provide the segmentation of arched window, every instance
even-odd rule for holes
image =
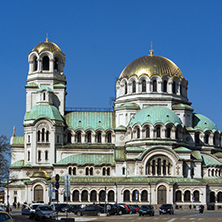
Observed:
[[[142,83],[142,92],[146,92],[146,80],[143,80]]]
[[[67,136],[67,143],[70,144],[71,142],[72,134],[69,132]]]
[[[176,191],[176,196],[175,194],[176,200],[176,202],[181,202],[182,200],[182,195],[181,191],[177,190],[179,191]]]
[[[38,134],[37,137],[37,141],[40,142],[40,136],[41,134],[40,129],[37,134]]]
[[[171,128],[169,126],[166,130],[166,138],[171,138]]]
[[[208,144],[209,142],[209,135],[210,134],[206,133],[205,134],[204,140],[205,144]]]
[[[167,80],[164,80],[163,83],[163,92],[167,92]]]
[[[172,89],[173,94],[176,94],[176,82],[174,81],[173,80]]]
[[[113,192],[112,190],[108,192],[108,202],[114,202],[114,190]]]
[[[125,167],[123,167],[122,170],[122,175],[125,175]]]
[[[76,167],[74,167],[73,170],[73,175],[76,175]]]
[[[185,191],[184,196],[184,202],[190,202],[190,191]]]
[[[41,151],[38,151],[38,159],[40,162],[41,158]]]
[[[49,57],[48,56],[44,56],[42,62],[43,60],[43,70],[49,70]]]
[[[46,99],[46,95],[44,91],[43,93],[43,101],[47,100]]]
[[[107,168],[107,176],[110,176],[110,168]]]
[[[108,143],[112,143],[112,136],[110,132],[107,134],[107,141]]]
[[[69,167],[68,172],[69,175],[73,175],[70,173],[72,173],[72,169],[73,168]]]
[[[129,190],[125,190],[123,196],[123,201],[125,202],[129,202],[130,200],[130,194]]]
[[[42,132],[42,142],[46,141],[45,140],[45,129],[43,127]]]
[[[140,130],[141,129],[137,128],[137,138],[140,138]]]
[[[49,131],[46,131],[46,142],[49,142]]]
[[[125,82],[125,94],[127,94],[127,82]]]
[[[146,138],[149,138],[150,136],[150,129],[147,125],[146,130]]]
[[[87,143],[91,143],[91,132],[88,132],[87,135]]]
[[[105,191],[103,190],[99,192],[99,201],[101,202],[105,202],[105,198],[106,200],[105,195]]]
[[[28,151],[28,161],[30,161],[30,151]]]
[[[90,174],[92,177],[93,173],[93,168],[91,166],[90,170]]]
[[[153,92],[157,92],[157,81],[155,80],[153,80]]]
[[[37,57],[34,57],[33,62],[33,71],[37,71]]]
[[[74,190],[72,197],[72,201],[75,202],[79,202],[79,191],[78,190]]]
[[[199,134],[201,133],[195,132],[195,143],[198,144],[200,143]]]
[[[105,176],[106,174],[106,170],[104,166],[102,170],[102,175]]]
[[[77,135],[77,143],[81,143],[81,132],[78,132]]]
[[[58,71],[58,60],[59,59],[55,58],[54,63],[54,70],[57,71]]]
[[[214,169],[212,169],[211,174],[212,172],[212,177],[214,177]]]
[[[135,93],[136,91],[136,82],[134,80],[132,83],[132,92]]]
[[[97,193],[94,189],[92,192],[91,190],[90,197],[90,201],[93,202],[97,202]]]
[[[138,190],[134,190],[132,194],[132,201],[134,201],[134,202],[138,201],[139,194],[138,196],[139,193]]]
[[[148,192],[145,190],[143,190],[141,194],[141,202],[147,202],[148,200]]]
[[[45,160],[48,160],[48,151],[45,151]]]
[[[156,137],[158,138],[162,137],[161,136],[160,126],[157,126],[156,129]]]
[[[195,202],[199,202],[199,191],[195,190],[197,191],[194,191],[193,195],[194,199]]]
[[[98,132],[97,137],[97,142],[100,143],[101,143],[101,132]]]
[[[85,170],[85,175],[89,175],[89,169],[88,166]]]
[[[222,192],[218,192],[217,197],[217,202],[221,203],[222,201]]]
[[[81,201],[84,202],[88,202],[88,191],[84,190],[81,194]]]
[[[155,160],[153,160],[152,163],[152,175],[155,175],[156,171],[155,172],[156,167],[155,164]]]
[[[179,129],[177,127],[175,134],[176,139],[179,139]]]
[[[158,158],[157,163],[157,174],[160,175],[161,175],[161,160],[162,159]]]
[[[166,175],[166,160],[163,160],[163,175]]]

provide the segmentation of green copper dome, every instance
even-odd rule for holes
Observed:
[[[179,124],[183,125],[182,124],[182,123],[178,116],[171,110],[168,108],[161,106],[148,106],[150,107],[146,107],[139,111],[134,115],[130,121],[129,125],[132,126],[136,124],[138,124],[142,126],[145,123],[149,123],[153,125],[154,125],[157,123],[163,123],[164,125],[168,125],[166,124],[171,123],[175,125],[176,126]]]
[[[218,131],[218,129],[214,123],[208,118],[200,114],[194,114],[193,125],[194,123],[194,129],[204,131],[202,132],[208,131],[208,130],[213,132]]]
[[[37,105],[32,108],[31,111],[26,113],[25,116],[24,121],[31,120],[36,120],[40,118],[45,118],[53,120],[62,121],[63,121],[62,117],[61,117],[60,113],[56,107],[51,105]]]

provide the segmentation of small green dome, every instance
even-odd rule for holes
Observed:
[[[31,120],[36,120],[40,118],[45,118],[53,120],[62,121],[63,121],[62,117],[61,117],[60,113],[56,107],[51,105],[37,105],[32,108],[31,111],[26,113],[25,116],[24,121]]]
[[[145,123],[149,123],[153,125],[154,125],[157,123],[162,123],[165,125],[167,125],[169,123],[171,123],[175,125],[176,126],[179,124],[183,125],[182,124],[182,123],[178,116],[171,110],[168,108],[161,106],[148,106],[150,107],[146,107],[136,113],[131,119],[129,125],[132,126],[136,124],[138,124],[142,126]]]
[[[208,130],[213,132],[218,131],[218,129],[214,123],[208,118],[200,114],[194,114],[193,119],[194,129],[204,131],[202,132],[208,131]]]

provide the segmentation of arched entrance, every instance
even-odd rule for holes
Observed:
[[[158,197],[158,204],[165,204],[166,202],[166,187],[162,185],[158,187],[158,195],[157,193]]]
[[[34,189],[34,201],[37,202],[43,202],[43,187],[41,185],[37,185]]]

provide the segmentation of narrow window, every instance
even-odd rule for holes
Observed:
[[[41,134],[39,130],[38,133],[38,137],[37,141],[40,142],[40,136]]]
[[[49,142],[49,131],[46,131],[46,142]]]
[[[57,143],[59,143],[60,142],[59,137],[57,134]]]
[[[106,171],[105,166],[102,171],[103,176],[105,176]]]
[[[137,138],[140,138],[140,130],[141,129],[137,128]]]
[[[149,138],[150,136],[150,129],[147,125],[146,130],[146,138]]]
[[[180,95],[184,96],[183,95],[183,87],[181,83],[180,88]]]
[[[107,136],[107,142],[110,143],[112,142],[112,137],[110,131]]]
[[[101,133],[100,131],[97,135],[97,142],[100,143],[101,143]]]
[[[107,168],[107,176],[110,176],[110,168]]]
[[[45,138],[45,129],[43,127],[42,132],[42,142],[44,142]]]
[[[45,160],[48,160],[48,151],[45,151]]]
[[[198,144],[200,143],[199,134],[197,131],[195,134],[195,143]]]
[[[125,167],[123,167],[122,170],[122,175],[125,175]]]
[[[72,142],[71,141],[72,136],[70,132],[69,132],[67,136],[67,142],[68,144]]]
[[[152,175],[155,175],[156,171],[155,173],[156,166],[155,165],[155,160],[153,160],[152,163]]]
[[[44,91],[43,93],[43,101],[47,100],[46,99],[46,96]]]
[[[176,82],[174,81],[173,80],[172,89],[173,94],[176,94]]]
[[[166,175],[166,160],[163,160],[163,175]]]
[[[143,80],[142,83],[142,92],[146,92],[146,80]]]
[[[88,175],[89,175],[89,171],[88,166],[85,171],[85,174]]]
[[[93,173],[93,168],[90,168],[90,174],[92,177]]]
[[[88,132],[87,137],[87,142],[90,143],[91,143],[91,132]]]
[[[161,137],[160,126],[157,126],[156,131],[156,137],[159,138]]]
[[[81,132],[78,132],[77,135],[77,142],[80,143],[81,143]]]
[[[125,94],[127,94],[127,82],[125,82]]]
[[[153,80],[153,92],[157,92],[157,81],[155,80]]]
[[[160,175],[161,175],[161,160],[162,159],[158,158],[157,163],[157,174]]]
[[[41,151],[38,151],[38,160],[41,160]]]
[[[54,70],[57,71],[58,71],[58,60],[59,59],[55,58],[54,63]]]
[[[136,83],[137,82],[133,81],[132,86],[132,92],[135,93],[136,91]]]
[[[163,92],[167,92],[167,80],[164,80],[163,83]]]
[[[166,131],[166,138],[171,138],[171,128],[168,127]]]
[[[74,167],[73,170],[73,175],[76,175],[76,167]]]
[[[30,161],[30,151],[28,151],[28,161]]]
[[[30,135],[28,135],[28,143],[30,143]]]
[[[204,139],[205,144],[208,144],[209,142],[209,134],[206,133]]]
[[[71,175],[72,169],[73,168],[69,167],[68,172],[69,175]]]
[[[43,70],[49,70],[49,60],[48,56],[44,56],[43,59]]]

